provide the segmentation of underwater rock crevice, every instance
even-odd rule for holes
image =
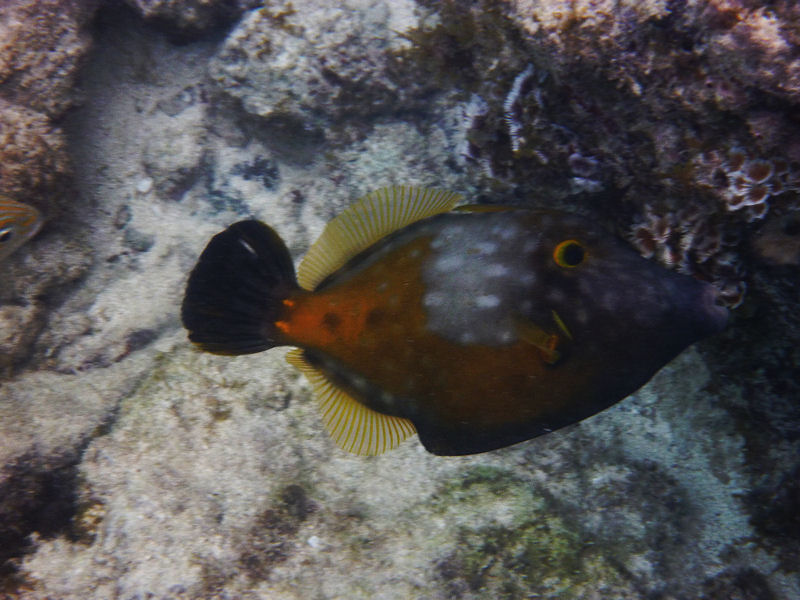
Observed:
[[[51,539],[60,535],[69,534],[73,518],[77,512],[78,494],[78,466],[82,452],[82,450],[63,455],[47,457],[23,455],[14,462],[5,464],[0,469],[0,589],[4,579],[13,579],[16,570],[15,561],[36,549],[36,543],[29,538],[33,534],[42,539]]]

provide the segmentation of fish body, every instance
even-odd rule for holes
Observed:
[[[5,198],[0,197],[0,262],[4,259],[37,233],[42,223],[41,215],[37,209],[29,205]]]
[[[390,232],[374,242],[375,232],[364,235],[341,258],[327,259],[347,242],[354,224],[392,218],[393,205],[413,206],[431,197],[441,200],[444,192],[399,188],[370,195],[333,223],[312,250],[300,268],[300,285],[296,283],[289,253],[272,230],[255,220],[235,224],[212,240],[189,279],[182,317],[192,340],[211,352],[239,354],[284,344],[298,347],[289,360],[307,374],[321,400],[326,427],[341,447],[371,455],[393,446],[416,430],[425,448],[436,454],[455,455],[487,451],[522,441],[584,419],[637,390],[662,366],[691,343],[722,328],[727,311],[717,305],[714,287],[654,265],[587,219],[572,214],[514,208],[491,210],[474,207],[449,210],[454,199],[379,229]],[[424,200],[408,201],[415,193]]]

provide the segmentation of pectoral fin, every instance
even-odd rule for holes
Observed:
[[[551,333],[528,319],[520,317],[515,320],[515,327],[517,334],[521,339],[537,348],[541,353],[543,361],[549,365],[553,365],[563,358],[564,349],[567,343],[572,340],[572,335],[556,312],[551,312],[559,333]]]

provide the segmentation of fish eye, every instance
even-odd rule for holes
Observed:
[[[6,228],[4,229],[0,229],[0,244],[8,242],[12,239],[13,235],[13,230],[10,228]]]
[[[586,256],[586,251],[584,245],[574,239],[570,239],[561,242],[556,246],[553,252],[553,259],[558,266],[566,268],[572,268],[576,267],[582,263]]]

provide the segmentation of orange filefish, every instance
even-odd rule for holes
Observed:
[[[42,219],[38,210],[31,206],[0,196],[0,262],[37,233],[42,223]]]
[[[688,345],[723,328],[728,317],[713,286],[648,261],[592,221],[573,214],[513,207],[457,206],[462,197],[447,191],[394,186],[369,194],[331,221],[295,271],[289,252],[277,233],[259,220],[239,221],[211,239],[189,277],[181,315],[191,341],[208,352],[231,355],[259,352],[275,346],[296,346],[286,358],[307,376],[321,405],[323,424],[339,447],[360,454],[379,454],[417,432],[426,450],[439,455],[461,455],[488,451],[520,442],[581,420],[604,409],[638,389]]]

